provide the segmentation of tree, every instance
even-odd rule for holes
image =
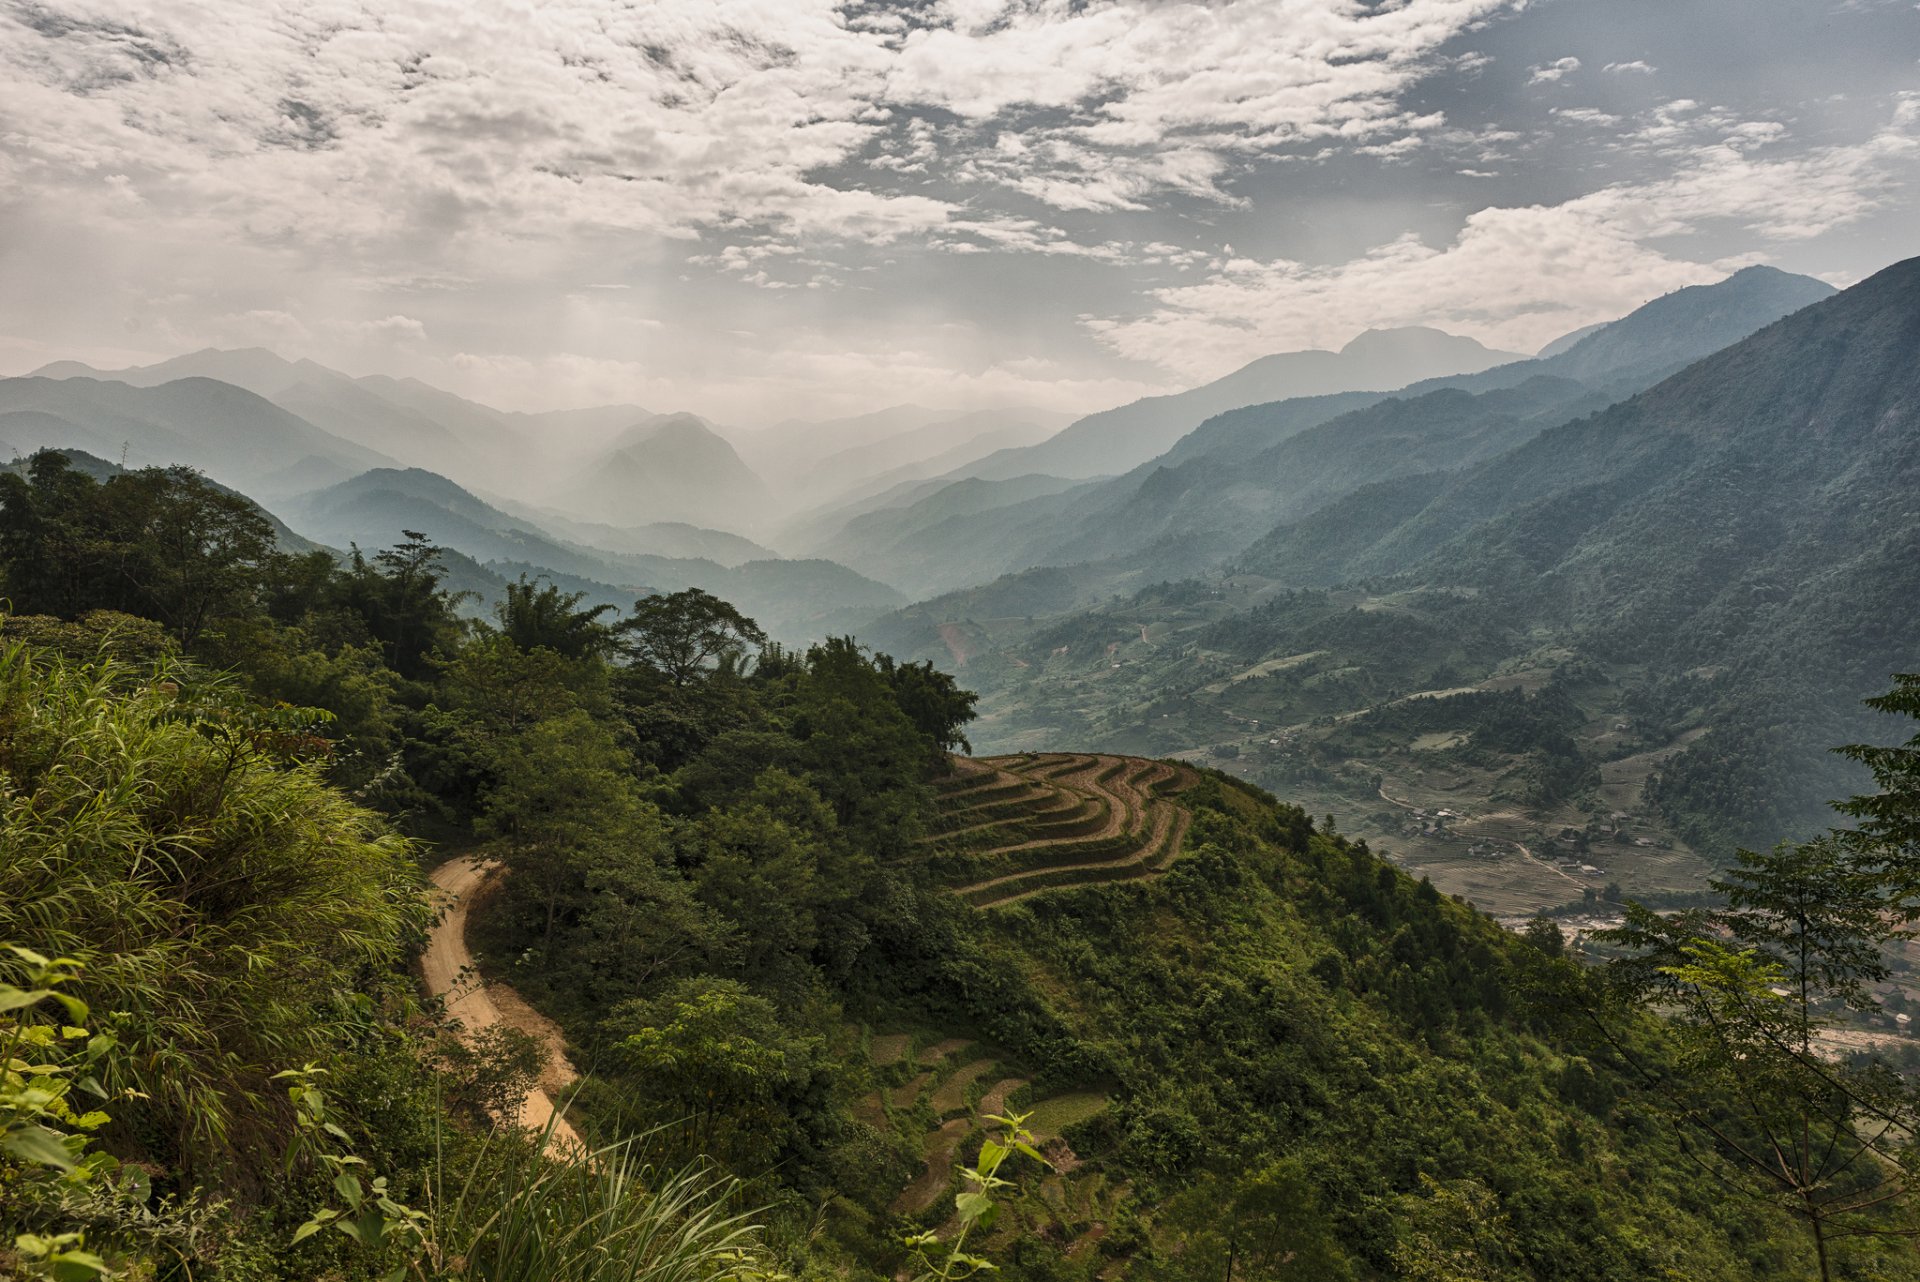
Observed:
[[[1920,1104],[1912,1088],[1873,1056],[1842,1060],[1824,1050],[1821,1034],[1849,1011],[1874,1008],[1869,987],[1889,977],[1888,950],[1913,936],[1914,840],[1920,824],[1920,738],[1901,748],[1852,747],[1842,751],[1869,765],[1883,791],[1838,804],[1841,811],[1861,819],[1860,827],[1762,853],[1741,850],[1731,871],[1710,884],[1725,897],[1725,908],[1664,917],[1634,903],[1613,939],[1634,951],[1611,969],[1625,988],[1669,1013],[1681,1050],[1676,1073],[1638,1064],[1670,1115],[1708,1138],[1710,1158],[1723,1173],[1739,1175],[1755,1196],[1781,1206],[1807,1226],[1822,1279],[1833,1276],[1833,1243],[1852,1237],[1919,1237],[1910,1174],[1919,1156]],[[1871,702],[1883,710],[1920,716],[1920,682],[1902,676],[1894,693]]]
[[[795,1035],[783,1026],[772,1004],[736,981],[703,977],[680,981],[659,999],[623,1004],[608,1019],[605,1031],[618,1036],[617,1059],[631,1074],[634,1094],[651,1106],[658,1122],[689,1118],[691,1151],[727,1157],[744,1167],[773,1161],[792,1126],[792,1099],[811,1082],[823,1050],[818,1038]]]
[[[657,827],[657,816],[640,797],[624,756],[608,732],[584,711],[578,709],[541,721],[501,743],[493,755],[497,780],[482,802],[478,831],[491,839],[507,860],[512,875],[508,884],[521,894],[530,893],[540,910],[542,947],[551,956],[556,925],[564,901],[584,897],[589,853],[599,847],[643,840],[642,832]]]
[[[598,620],[616,608],[608,603],[581,610],[585,592],[564,593],[550,581],[530,581],[523,573],[517,582],[506,584],[504,597],[494,607],[501,632],[522,649],[547,648],[573,660],[603,654],[612,644],[613,630]]]
[[[252,611],[261,567],[275,554],[273,525],[251,500],[221,488],[187,467],[150,468],[116,474],[102,484],[75,468],[67,455],[45,449],[32,457],[25,477],[10,473],[0,477],[0,560],[14,609],[72,618],[96,608],[143,615],[163,623],[182,646],[192,648],[215,617]]]
[[[1880,790],[1875,794],[1856,796],[1838,804],[1836,808],[1855,822],[1855,829],[1839,833],[1839,840],[1899,878],[1906,893],[1911,897],[1920,885],[1920,733],[1899,746],[1847,745],[1838,752],[1868,768]],[[1920,674],[1897,674],[1891,692],[1866,700],[1867,706],[1891,715],[1903,715],[1920,722]]]
[[[438,648],[455,642],[464,630],[455,612],[459,600],[442,587],[445,575],[441,560],[445,550],[431,543],[423,533],[405,529],[403,542],[380,552],[369,561],[356,546],[335,588],[341,603],[361,616],[371,637],[381,645],[389,666],[408,680],[423,680],[430,675],[429,656]]]
[[[974,718],[978,696],[975,692],[961,688],[951,675],[937,670],[929,660],[918,663],[898,663],[889,656],[878,655],[875,664],[892,685],[896,703],[912,722],[932,743],[936,754],[956,750],[971,752],[971,746],[961,729]]]
[[[622,649],[631,659],[663,675],[674,687],[686,686],[711,669],[737,670],[753,648],[766,643],[766,634],[757,624],[728,603],[700,589],[690,588],[670,594],[637,600],[630,617],[616,626]]]

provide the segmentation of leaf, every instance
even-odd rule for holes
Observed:
[[[46,1261],[53,1282],[88,1282],[93,1279],[109,1276],[111,1270],[101,1257],[82,1250],[67,1250],[51,1257]]]
[[[333,1184],[334,1188],[349,1205],[357,1209],[363,1200],[362,1187],[358,1178],[351,1172],[343,1170],[336,1175]]]
[[[24,990],[8,985],[0,985],[0,1013],[33,1006],[42,1000],[53,995],[52,990]]]
[[[22,1160],[55,1167],[68,1172],[75,1169],[76,1163],[60,1135],[44,1127],[30,1124],[0,1135],[0,1148]]]
[[[317,1232],[333,1219],[333,1212],[320,1212],[301,1226],[296,1230],[291,1243],[296,1244]]]
[[[973,1220],[984,1214],[992,1205],[992,1200],[987,1194],[979,1192],[966,1192],[958,1195],[955,1200],[957,1215],[963,1220]]]

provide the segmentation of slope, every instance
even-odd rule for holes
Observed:
[[[1124,471],[1158,456],[1204,420],[1239,406],[1348,391],[1389,390],[1432,377],[1480,370],[1519,359],[1515,354],[1492,351],[1473,340],[1422,327],[1365,331],[1337,352],[1311,350],[1276,354],[1261,358],[1213,382],[1176,394],[1146,398],[1077,420],[1044,443],[990,460],[996,475],[1035,473],[1082,478]]]
[[[1380,820],[1366,831],[1411,858],[1447,863],[1451,889],[1485,881],[1491,863],[1542,897],[1603,889],[1608,868],[1634,893],[1696,889],[1704,863],[1687,874],[1674,862],[1825,825],[1827,798],[1857,790],[1858,781],[1828,748],[1880,732],[1859,701],[1920,664],[1912,604],[1920,587],[1920,259],[1790,315],[1619,404],[1547,430],[1491,460],[1366,486],[1259,541],[1227,576],[1145,592],[1101,610],[1024,626],[980,619],[953,640],[1001,662],[971,667],[968,679],[996,686],[985,706],[994,748],[1045,746],[1075,727],[1087,747],[1161,753],[1189,746],[1277,786],[1312,787],[1327,808]],[[1468,843],[1431,831],[1438,810],[1487,820]],[[1520,691],[1547,700],[1506,709],[1498,726],[1482,697]],[[1543,871],[1527,855],[1557,845],[1574,871]],[[1436,699],[1419,713],[1380,711],[1413,693]]]
[[[292,468],[357,471],[391,462],[385,455],[333,434],[245,389],[204,377],[182,378],[146,387],[82,377],[62,378],[29,377],[0,380],[0,429],[8,433],[4,442],[20,455],[43,447],[79,449],[134,465],[182,464],[199,468],[222,482],[243,488],[273,490],[273,477]]]
[[[767,519],[770,495],[764,481],[747,466],[732,446],[695,415],[679,414],[638,425],[550,497],[591,520],[623,527],[655,521],[678,521],[719,528],[750,529]]]
[[[1155,460],[1106,482],[945,529],[946,556],[907,585],[929,595],[1036,565],[1095,564],[1104,572],[1103,592],[1130,591],[1158,579],[1183,577],[1219,565],[1282,519],[1295,517],[1384,478],[1438,468],[1454,469],[1491,456],[1545,429],[1650,385],[1675,367],[1753,332],[1813,298],[1833,292],[1825,283],[1764,269],[1748,269],[1712,286],[1679,291],[1642,307],[1548,359],[1512,362],[1484,372],[1417,382],[1396,394],[1351,392],[1242,407],[1204,421]]]

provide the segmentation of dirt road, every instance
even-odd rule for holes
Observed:
[[[429,993],[445,998],[447,1011],[472,1033],[505,1021],[474,968],[464,935],[470,901],[496,864],[472,855],[462,855],[442,863],[429,876],[447,910],[431,931],[421,962]],[[553,1101],[544,1089],[535,1089],[526,1097],[513,1124],[540,1132],[553,1120],[553,1147],[564,1154],[585,1151],[577,1132],[562,1118],[556,1119]]]

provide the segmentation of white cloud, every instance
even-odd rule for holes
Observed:
[[[1602,67],[1603,72],[1617,74],[1653,74],[1656,68],[1644,60],[1636,60],[1627,62],[1609,62]]]
[[[1533,84],[1557,82],[1573,72],[1579,70],[1582,64],[1579,58],[1567,55],[1543,66],[1535,66],[1530,68],[1529,84]]]
[[[1084,324],[1120,355],[1174,370],[1190,381],[1212,378],[1267,352],[1340,344],[1364,328],[1430,323],[1508,350],[1531,351],[1559,333],[1619,314],[1674,288],[1716,279],[1734,260],[1692,261],[1659,246],[1729,224],[1762,241],[1787,242],[1812,238],[1871,214],[1899,190],[1900,176],[1920,155],[1920,97],[1904,100],[1887,126],[1862,142],[1769,159],[1754,154],[1753,138],[1780,138],[1777,129],[1736,130],[1721,141],[1696,146],[1670,176],[1618,184],[1555,205],[1483,209],[1470,215],[1452,242],[1437,249],[1408,234],[1348,261],[1324,265],[1240,258],[1220,264],[1206,281],[1158,289],[1152,310],[1136,317],[1083,317]]]
[[[424,341],[427,336],[426,327],[420,320],[399,314],[394,314],[379,319],[360,322],[353,327],[362,334],[386,341],[402,342],[411,341]]]

